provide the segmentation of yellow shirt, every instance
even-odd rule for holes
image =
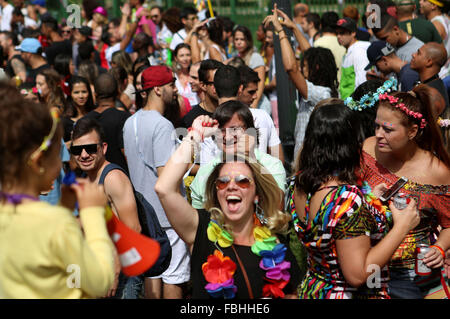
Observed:
[[[15,206],[8,204],[0,204],[0,298],[70,298],[75,299],[105,296],[114,281],[114,247],[106,228],[103,207],[91,207],[81,210],[80,217],[83,225],[84,235],[77,221],[68,209],[58,206],[53,206],[44,202],[29,202]]]

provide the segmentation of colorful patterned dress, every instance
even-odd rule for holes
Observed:
[[[298,290],[300,299],[339,299],[362,298],[389,298],[387,291],[388,274],[386,266],[379,270],[378,282],[368,280],[370,288],[366,285],[356,288],[349,285],[346,281],[339,265],[336,247],[336,240],[352,238],[364,235],[370,236],[373,245],[383,238],[389,229],[386,217],[368,204],[359,188],[353,185],[331,186],[329,193],[325,196],[317,213],[312,222],[308,222],[308,217],[310,213],[310,207],[311,193],[307,198],[305,210],[306,215],[305,222],[300,220],[297,215],[293,199],[294,194],[292,193],[289,207],[292,215],[295,227],[299,237],[303,242],[308,252],[308,271]]]
[[[400,269],[414,269],[415,261],[415,249],[418,244],[424,244],[429,245],[435,241],[435,236],[437,233],[437,226],[439,225],[444,228],[450,227],[450,185],[445,185],[437,186],[420,184],[412,182],[408,182],[399,192],[405,193],[416,200],[420,213],[420,217],[421,221],[417,227],[409,233],[392,257],[390,265],[391,270]],[[361,178],[369,183],[372,188],[381,183],[385,183],[389,188],[397,181],[399,177],[393,174],[381,165],[369,154],[363,151],[361,164],[362,174]]]

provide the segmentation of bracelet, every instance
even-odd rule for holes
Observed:
[[[279,37],[280,43],[282,39],[286,39],[289,37],[285,36],[284,37],[280,37],[280,39]]]
[[[432,248],[431,247],[437,248],[445,260],[445,253],[443,249],[437,245],[431,245],[428,247]]]
[[[284,31],[283,27],[281,30],[274,30],[278,33],[279,33],[283,31]]]

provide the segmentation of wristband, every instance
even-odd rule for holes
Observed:
[[[433,247],[439,250],[439,251],[445,260],[445,253],[443,249],[437,245],[431,245],[429,246],[430,248]]]

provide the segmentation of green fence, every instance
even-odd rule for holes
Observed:
[[[264,18],[271,10],[270,6],[271,0],[211,0],[212,8],[220,15],[231,18],[235,23],[245,25],[251,29],[253,33],[257,30],[258,26]],[[308,4],[311,12],[319,13],[320,14],[326,11],[336,11],[341,17],[343,8],[348,5],[355,6],[362,16],[367,4],[367,0],[344,0],[340,1],[336,0],[304,0],[300,1],[291,1],[292,9],[296,3],[301,2]],[[175,6],[180,8],[193,3],[193,1],[179,0],[166,0],[164,8]]]
[[[212,7],[219,15],[231,18],[235,23],[245,25],[251,29],[253,33],[257,30],[258,26],[270,11],[270,7],[271,0],[211,0]],[[358,8],[361,15],[364,11],[367,1],[363,0],[301,0],[301,2],[308,4],[310,11],[321,14],[326,11],[336,11],[341,17],[343,8],[348,5],[352,5]],[[48,0],[48,6],[51,11],[56,13],[59,19],[67,16],[63,3],[81,3],[81,0]],[[181,8],[188,5],[193,5],[193,0],[155,0],[146,2],[150,5],[159,4],[165,9],[172,7],[176,7]],[[120,6],[125,2],[122,0],[97,0],[100,4],[105,6],[108,11],[110,17],[120,17]],[[299,2],[294,0],[290,2],[292,7]]]

